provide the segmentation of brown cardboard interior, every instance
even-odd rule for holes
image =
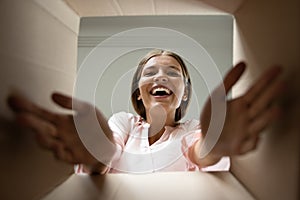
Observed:
[[[1,59],[0,88],[0,97],[1,101],[0,106],[0,150],[1,164],[0,199],[36,199],[40,197],[63,181],[67,179],[73,171],[72,167],[61,162],[57,162],[51,153],[42,149],[36,144],[34,134],[29,131],[25,131],[12,122],[12,112],[8,109],[6,101],[9,94],[20,92],[37,103],[45,106],[50,109],[61,110],[51,102],[50,97],[51,92],[56,91],[61,91],[71,95],[76,71],[77,35],[79,21],[79,17],[68,7],[62,2],[56,0],[56,8],[50,13],[34,1],[0,1],[0,22],[3,28],[0,34],[0,41],[1,45],[0,54]],[[65,24],[55,18],[60,18],[64,20]]]
[[[241,60],[246,60],[249,65],[249,71],[244,80],[235,88],[234,92],[239,93],[243,91],[256,76],[270,65],[279,64],[283,65],[286,82],[286,92],[283,97],[283,106],[284,110],[280,119],[276,124],[262,134],[260,144],[256,151],[248,155],[233,159],[231,171],[249,190],[253,195],[259,199],[297,199],[299,186],[299,126],[296,121],[299,117],[299,80],[294,79],[297,73],[299,76],[299,63],[300,43],[299,36],[300,26],[299,24],[300,14],[299,10],[300,6],[299,1],[246,1],[235,14],[236,20],[236,37],[237,46],[234,58],[236,61]]]
[[[200,194],[196,187],[201,185],[201,195],[210,199],[218,198],[222,194],[230,194],[227,199],[253,198],[262,199],[299,199],[299,126],[298,121],[300,112],[299,101],[299,66],[300,44],[299,38],[300,32],[300,4],[299,0],[233,1],[229,4],[225,1],[215,0],[213,1],[175,1],[171,3],[167,1],[161,1],[162,8],[171,8],[167,13],[166,9],[158,10],[155,14],[196,14],[208,9],[218,12],[231,12],[236,18],[234,53],[234,62],[245,60],[249,65],[248,70],[240,82],[234,89],[233,94],[239,96],[262,71],[272,64],[283,64],[287,88],[282,100],[284,111],[280,120],[262,135],[260,145],[255,152],[239,157],[233,158],[231,173],[217,174],[202,174],[178,173],[135,176],[136,175],[109,175],[105,178],[89,177],[77,177],[73,175],[63,184],[47,196],[46,199],[57,199],[57,197],[80,197],[90,191],[91,198],[97,198],[100,194],[112,199],[120,198],[124,195],[134,198],[142,196],[133,189],[146,183],[148,198],[153,193],[151,187],[155,192],[155,197],[176,196],[176,189],[185,195],[181,182],[190,186],[187,195],[189,199],[198,199]],[[10,122],[11,114],[5,104],[6,96],[17,88],[38,103],[57,109],[49,100],[49,91],[58,90],[71,93],[76,66],[76,49],[79,21],[79,16],[88,15],[90,9],[86,7],[76,7],[80,1],[68,0],[67,4],[63,1],[13,1],[3,0],[0,4],[0,21],[5,29],[0,32],[0,38],[1,44],[0,55],[2,63],[0,76],[1,84],[0,104],[1,112],[1,173],[1,199],[32,199],[42,196],[69,176],[70,167],[55,161],[49,153],[42,151],[21,131]],[[168,184],[167,180],[173,180],[172,187],[167,189],[163,192],[157,192],[160,183]],[[103,15],[121,15],[108,9]],[[113,190],[115,184],[119,184],[118,193]],[[133,8],[127,7],[131,10],[126,14],[131,15]],[[184,4],[190,11],[184,10]],[[136,13],[137,15],[154,13]]]

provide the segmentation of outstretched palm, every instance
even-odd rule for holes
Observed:
[[[233,100],[226,100],[226,96],[232,87],[238,80],[244,72],[246,66],[244,63],[240,63],[235,67],[225,76],[223,85],[217,88],[207,101],[201,114],[200,120],[202,129],[203,137],[208,136],[212,133],[220,137],[210,137],[218,139],[215,141],[207,140],[202,144],[205,144],[205,150],[210,151],[215,155],[220,156],[227,156],[243,154],[255,149],[259,139],[259,135],[278,115],[280,110],[278,106],[274,103],[283,89],[283,82],[277,79],[281,71],[280,67],[274,66],[261,75],[261,76],[245,94]],[[218,107],[226,107],[226,113],[212,113],[214,112],[218,112],[218,109],[212,108],[212,105]],[[223,125],[219,133],[213,132],[215,129],[210,127],[214,127],[219,124]],[[224,114],[225,118],[213,117]],[[225,92],[222,92],[222,86],[225,88]]]

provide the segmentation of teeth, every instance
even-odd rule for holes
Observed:
[[[171,93],[172,92],[168,89],[163,87],[160,87],[153,89],[152,94],[156,94],[158,92],[162,92],[162,91],[166,92],[166,94],[170,95]]]

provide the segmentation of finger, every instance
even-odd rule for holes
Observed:
[[[210,97],[209,101],[213,100],[219,100],[216,102],[221,103],[221,102],[224,103],[226,102],[226,96],[235,83],[237,82],[243,73],[245,69],[246,66],[244,62],[242,62],[238,64],[229,71],[225,77],[223,83],[216,88],[211,95],[211,99]],[[225,100],[223,101],[219,101],[220,99]],[[224,90],[225,88],[225,92],[224,94]]]
[[[272,82],[271,84],[267,89],[266,88],[264,93],[263,93],[258,97],[255,100],[251,105],[251,106],[249,109],[249,115],[250,119],[254,119],[255,118],[262,112],[269,107],[272,103],[276,101],[276,100],[283,91],[284,89],[284,85],[282,81]]]
[[[17,115],[17,119],[16,119],[19,124],[32,130],[37,133],[43,134],[45,135],[49,135],[53,137],[57,137],[58,134],[55,125],[44,120],[30,113],[22,113]]]
[[[228,72],[224,79],[224,85],[226,93],[227,94],[235,83],[237,82],[245,70],[246,66],[247,65],[243,62],[240,62]]]
[[[52,96],[53,101],[62,107],[68,109],[72,109],[81,113],[82,113],[88,110],[91,106],[87,103],[77,99],[71,97],[60,93],[55,92],[57,93],[53,93]]]
[[[243,142],[239,150],[239,155],[242,155],[254,150],[255,149],[257,148],[259,140],[259,137],[252,137],[254,138],[250,138]]]
[[[268,86],[268,85],[278,77],[282,71],[280,66],[276,66],[272,67],[262,74],[260,77],[255,83],[247,92],[245,96],[245,98],[247,102],[251,102],[255,100],[255,98],[261,94]]]
[[[72,98],[69,96],[63,94],[57,93],[53,93],[52,96],[53,101],[62,107],[68,109],[72,109]]]
[[[67,162],[68,163],[74,164],[74,161],[72,153],[61,143],[57,143],[54,147],[53,149],[54,155],[56,158],[56,159]]]
[[[271,123],[280,116],[280,112],[281,112],[280,108],[277,106],[274,105],[262,113],[259,117],[257,117],[253,120],[249,126],[248,132],[253,136],[251,137],[255,137],[259,134]]]
[[[60,141],[55,138],[46,134],[41,133],[37,132],[36,134],[35,132],[35,136],[36,140],[40,147],[42,147],[42,148],[50,150],[54,149],[54,147],[58,145],[59,142]]]
[[[20,95],[12,95],[7,99],[8,104],[14,112],[18,113],[22,112],[26,112],[34,114],[42,118],[54,123],[56,121],[57,115],[37,105],[29,100],[25,97]]]

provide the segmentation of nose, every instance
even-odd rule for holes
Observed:
[[[160,75],[155,76],[153,79],[154,82],[167,82],[168,80],[168,78],[166,76],[162,75],[158,74]]]

